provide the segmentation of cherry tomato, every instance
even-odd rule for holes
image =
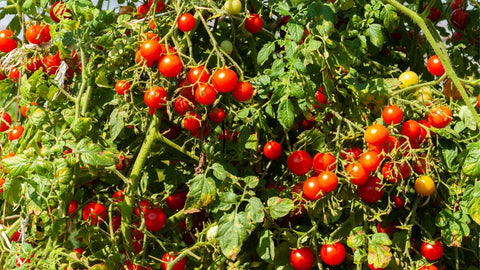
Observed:
[[[58,52],[54,55],[50,55],[46,56],[43,60],[43,63],[46,69],[48,75],[52,75],[56,74],[57,71],[61,64],[61,60],[59,56],[59,52]]]
[[[399,76],[399,80],[402,84],[401,83],[400,88],[405,88],[411,85],[413,85],[418,84],[419,80],[418,76],[415,72],[411,71],[406,71]]]
[[[346,167],[346,171],[352,183],[356,185],[361,185],[365,184],[368,180],[369,179],[369,175],[368,171],[366,171],[361,163],[351,163]]]
[[[368,266],[370,270],[382,270],[385,268],[375,268],[373,264],[368,263]]]
[[[195,98],[197,102],[203,105],[209,105],[213,103],[216,100],[217,94],[216,90],[209,84],[205,83],[199,83],[197,88],[195,90]]]
[[[17,41],[14,39],[11,31],[7,29],[0,31],[0,51],[5,52],[3,53],[8,53],[13,50],[17,48]]]
[[[407,162],[400,162],[396,163],[392,161],[388,161],[390,162],[385,163],[382,168],[382,174],[386,180],[392,183],[396,183],[402,180],[406,179],[411,175],[412,171]]]
[[[296,249],[292,250],[290,254],[290,263],[295,270],[307,270],[311,268],[314,264],[315,260],[315,257],[312,251],[307,247],[302,247],[304,248]]]
[[[149,8],[148,4],[143,4],[139,6],[138,6],[136,14],[137,18],[140,19],[144,18],[148,12]]]
[[[34,72],[42,67],[43,67],[43,63],[41,58],[36,56],[28,59],[27,62],[26,66],[27,68],[30,72]]]
[[[321,105],[325,105],[327,104],[327,100],[323,91],[323,88],[320,86],[315,94],[316,100],[319,103],[314,104],[314,107],[319,108],[320,108]]]
[[[191,31],[195,26],[196,22],[194,16],[188,13],[184,13],[178,18],[177,23],[178,28],[182,31],[185,32]]]
[[[381,180],[376,177],[371,177],[365,184],[358,186],[357,191],[358,194],[362,200],[368,203],[374,203],[378,201],[382,198],[384,191],[383,185],[381,182]]]
[[[439,58],[438,55],[434,55],[430,57],[427,62],[427,68],[430,73],[435,76],[442,76],[445,72],[445,70],[442,63]]]
[[[336,174],[334,172],[330,171],[323,171],[317,177],[320,188],[322,191],[322,193],[330,192],[334,190],[338,185],[338,178]]]
[[[388,130],[385,126],[378,124],[374,124],[370,126],[369,126],[364,134],[365,140],[368,143],[376,145],[382,145],[387,141],[389,134]]]
[[[452,119],[452,114],[449,108],[445,106],[441,105],[443,106],[436,107],[431,110],[428,115],[428,121],[430,125],[436,128],[443,128],[449,125]]]
[[[219,107],[215,107],[217,108],[213,108],[209,113],[209,118],[212,122],[216,123],[220,123],[223,122],[226,117],[226,114],[224,109]]]
[[[147,106],[152,109],[159,109],[163,107],[166,103],[167,95],[167,93],[164,88],[157,86],[153,86],[146,91],[144,95],[144,101]]]
[[[435,260],[439,260],[443,253],[443,246],[440,241],[439,242],[438,240],[433,243],[427,242],[423,242],[422,246],[421,247],[421,252],[424,257],[428,260],[434,261]]]
[[[325,153],[327,154],[322,153],[318,153],[314,156],[313,161],[313,167],[316,172],[329,171],[334,171],[336,168],[336,158],[330,153]]]
[[[421,128],[418,122],[414,120],[409,120],[405,122],[404,122],[401,129],[401,134],[409,138],[410,141],[418,141],[420,138],[421,132]]]
[[[3,193],[3,186],[5,183],[6,179],[4,178],[0,178],[0,193]]]
[[[140,217],[140,211],[141,209],[141,212],[145,214],[145,213],[147,209],[151,209],[151,206],[150,201],[146,200],[142,200],[140,201],[139,202],[140,209],[139,211],[138,207],[135,208],[135,213],[137,217]]]
[[[30,104],[26,103],[21,109],[21,113],[24,117],[28,118],[28,117],[27,113],[31,106],[32,105],[38,105],[37,102],[33,101]]]
[[[49,25],[31,25],[26,31],[25,36],[28,41],[33,44],[41,44],[41,43],[50,41]]]
[[[287,158],[287,166],[290,171],[291,172],[296,175],[304,175],[310,171],[312,167],[312,159],[310,155],[306,151],[302,150],[298,150],[294,152]]]
[[[303,193],[306,198],[310,200],[316,200],[320,199],[323,195],[324,193],[321,188],[319,180],[317,176],[312,176],[305,181],[303,185]]]
[[[260,32],[263,27],[264,23],[262,18],[256,13],[254,13],[250,15],[245,22],[245,28],[248,32],[252,33],[256,33]]]
[[[162,262],[163,261],[161,264],[162,270],[167,270],[168,266],[169,263],[175,260],[178,256],[175,254],[173,254],[165,253],[162,258]],[[186,268],[186,260],[185,258],[181,258],[171,269],[172,270],[185,270]]]
[[[450,6],[452,11],[457,9],[461,8],[462,4],[463,4],[463,0],[454,0],[452,1]]]
[[[156,63],[157,60],[153,60],[148,61],[147,59],[143,58],[143,56],[141,54],[141,48],[138,48],[136,52],[135,57],[137,63],[142,63],[142,65],[144,64],[148,67],[153,67]]]
[[[396,225],[394,221],[393,221],[389,223],[384,227],[382,226],[381,222],[378,222],[377,225],[377,231],[380,233],[385,233],[391,236],[396,230],[395,225]]]
[[[24,131],[24,127],[22,126],[16,126],[9,132],[8,137],[10,141],[13,141],[19,139],[21,135],[22,135]]]
[[[168,78],[172,78],[177,76],[182,71],[183,65],[180,59],[177,54],[169,54],[161,57],[158,63],[158,69],[162,75]]]
[[[210,77],[210,73],[209,71],[206,67],[202,66],[198,66],[200,67],[196,67],[190,70],[188,74],[188,82],[191,84],[204,83],[208,82],[208,81]]]
[[[72,216],[72,215],[78,208],[78,203],[73,199],[72,199],[69,204],[68,213],[68,215],[74,217],[75,215],[76,217],[76,213]]]
[[[14,67],[13,66],[10,70],[9,74],[9,78],[15,82],[19,82],[18,81],[20,74],[18,69]]]
[[[405,207],[405,200],[399,195],[395,194],[391,194],[390,197],[390,201],[393,202],[395,211]]]
[[[129,92],[130,86],[129,82],[125,80],[121,80],[117,82],[115,86],[115,89],[118,94],[123,95]]]
[[[196,106],[196,101],[194,100],[193,102],[186,98],[182,96],[180,96],[175,100],[174,105],[174,110],[180,115],[185,115],[186,112],[194,110]]]
[[[238,83],[232,92],[233,96],[236,100],[241,102],[248,101],[253,95],[253,89],[252,85],[248,82],[238,82]]]
[[[418,269],[421,270],[440,270],[434,265],[430,265],[428,266],[423,266],[420,268]]]
[[[433,97],[430,87],[426,86],[425,86],[423,87],[422,87],[417,90],[416,91],[414,95],[418,101],[419,101],[428,106],[429,105],[431,104]]]
[[[153,61],[153,62],[159,59],[161,55],[162,51],[162,46],[161,48],[160,43],[154,40],[147,40],[142,43],[140,48],[141,56],[148,61]]]
[[[264,156],[271,160],[273,160],[278,159],[281,155],[283,151],[282,147],[278,142],[274,141],[269,141],[264,145],[263,150]]]
[[[183,191],[182,192],[178,192],[169,196],[166,200],[166,203],[168,207],[174,211],[176,211],[180,210],[184,208],[187,197],[187,192]]]
[[[212,83],[215,89],[219,92],[223,93],[227,93],[231,91],[237,86],[238,80],[237,74],[232,70],[227,68],[223,68],[218,70],[212,75]]]
[[[346,162],[350,162],[357,161],[362,153],[362,150],[359,148],[355,146],[351,147],[351,148],[341,152],[341,156]]]
[[[224,10],[230,15],[236,15],[240,13],[242,9],[242,4],[240,0],[227,0],[224,5]]]
[[[115,192],[114,192],[112,196],[113,202],[115,203],[119,203],[123,201],[124,201],[125,195],[123,190],[119,190]]]
[[[477,98],[477,107],[479,107],[480,109],[480,93]]]
[[[225,53],[230,54],[233,52],[233,45],[231,41],[227,40],[223,40],[220,44],[221,49],[225,52]]]
[[[163,0],[153,0],[149,0],[148,3],[148,7],[149,9],[154,5],[155,1],[156,1],[155,12],[156,13],[162,12],[165,9],[166,5],[165,5]]]
[[[199,130],[202,126],[202,119],[200,115],[200,114],[192,112],[187,112],[184,119],[184,128],[191,132],[195,132]]]
[[[3,132],[9,129],[11,122],[11,116],[6,112],[0,112],[0,116],[2,119],[0,126],[0,132]]]
[[[382,159],[380,155],[375,151],[368,151],[361,155],[360,160],[359,160],[363,167],[367,172],[372,172],[376,171]]]
[[[456,87],[451,79],[448,79],[444,84],[443,90],[445,94],[448,99],[453,98],[453,100],[460,99],[462,98],[461,94],[458,88]],[[465,87],[463,83],[461,82],[463,89],[465,89]],[[452,90],[453,88],[453,92]]]
[[[61,19],[71,19],[71,10],[67,9],[65,3],[61,1],[60,1],[53,3],[49,11],[51,19],[55,22],[59,23]]]
[[[91,202],[86,205],[85,206],[83,210],[83,218],[84,220],[89,222],[89,224],[93,225],[97,225],[106,220],[108,212],[107,208],[102,204],[94,202]]]
[[[454,9],[450,15],[450,20],[453,26],[461,30],[464,30],[466,27],[466,23],[468,19],[469,15],[470,14],[466,11],[461,9]]]
[[[435,184],[432,178],[426,175],[422,175],[416,179],[415,184],[414,186],[417,193],[424,196],[429,196],[433,194],[435,190]]]
[[[385,107],[382,113],[382,117],[385,123],[389,125],[393,125],[398,124],[402,121],[403,117],[403,113],[401,109],[397,106],[395,105],[390,105],[386,107]]]
[[[165,226],[167,219],[166,215],[165,214],[162,209],[163,208],[149,208],[151,209],[146,209],[144,213],[145,223],[147,230],[155,232],[160,230]]]
[[[432,6],[429,11],[429,15],[426,17],[429,19],[433,22],[437,21],[441,16],[442,14],[442,12],[433,6]],[[424,7],[425,9],[428,4],[427,4]]]
[[[321,249],[320,254],[322,260],[327,264],[332,266],[341,264],[344,260],[346,255],[346,252],[344,247],[342,243],[336,242],[338,243],[322,245]]]

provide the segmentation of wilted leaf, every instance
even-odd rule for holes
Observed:
[[[189,210],[193,208],[199,209],[205,207],[211,203],[212,201],[216,199],[217,189],[214,179],[211,177],[207,177],[201,173],[187,182],[190,191],[188,194],[185,209]]]
[[[231,212],[233,213],[226,214],[221,217],[219,221],[218,230],[216,238],[220,243],[220,247],[222,252],[225,256],[235,262],[237,256],[240,251],[244,241],[250,232],[250,225],[247,216],[245,212],[235,213],[237,212]]]

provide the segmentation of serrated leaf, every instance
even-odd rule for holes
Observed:
[[[214,163],[211,167],[213,171],[214,176],[219,180],[223,181],[224,180],[227,178],[227,174],[225,169],[223,165],[219,163]]]
[[[461,120],[462,124],[463,122],[465,126],[466,127],[471,130],[474,131],[477,129],[477,124],[474,116],[468,106],[461,106],[458,112],[458,115]]]
[[[98,72],[97,77],[95,79],[95,84],[96,82],[97,86],[107,88],[113,88],[110,85],[108,78],[107,78],[104,70],[102,69],[101,68]]]
[[[113,32],[107,32],[107,33],[101,36],[97,41],[97,45],[104,47],[102,48],[107,48],[113,46]]]
[[[351,248],[358,248],[364,245],[365,245],[367,238],[366,240],[366,236],[365,232],[362,227],[355,227],[350,233],[347,239],[347,246],[349,246]]]
[[[294,107],[290,99],[284,99],[280,104],[278,107],[277,112],[277,118],[281,125],[287,130],[288,130],[293,126],[295,117],[294,111]]]
[[[297,43],[294,42],[289,40],[286,40],[285,43],[285,57],[287,58],[291,58],[293,57],[297,47],[298,47]]]
[[[439,143],[438,148],[440,155],[440,157],[443,163],[450,172],[457,172],[459,168],[459,164],[456,159],[458,155],[459,151],[456,144],[449,140],[441,138]]]
[[[372,237],[371,242],[374,243],[381,245],[385,245],[387,246],[392,245],[392,242],[389,237],[386,233],[375,233]]]
[[[265,229],[258,233],[259,243],[257,247],[257,252],[261,259],[269,263],[273,263],[273,261],[275,257],[275,247],[273,239],[273,234],[269,229],[265,228]]]
[[[382,30],[383,28],[381,25],[377,24],[370,24],[367,30],[366,29],[366,34],[370,37],[370,41],[371,41],[373,45],[380,49],[383,47],[384,39],[384,35]]]
[[[111,112],[110,117],[109,123],[110,129],[110,135],[113,141],[114,140],[116,139],[123,129],[125,124],[124,122],[126,117],[126,113],[125,111],[120,109],[121,108],[116,108]]]
[[[93,143],[89,138],[83,138],[77,145],[75,151],[80,154],[80,159],[83,163],[94,166],[99,166],[103,167],[115,165],[117,163],[117,159],[113,153],[104,151],[98,145]]]
[[[207,206],[216,199],[217,191],[216,183],[212,177],[207,177],[201,174],[189,180],[187,184],[188,184],[190,192],[188,194],[185,209],[191,210],[192,209],[199,209]]]
[[[24,175],[29,168],[32,162],[29,160],[25,154],[20,154],[12,157],[8,157],[1,160],[1,162],[0,162],[2,166],[9,175],[9,177],[13,178],[20,175]]]
[[[253,198],[250,198],[247,205],[245,209],[246,211],[247,217],[254,223],[259,223],[263,222],[264,216],[264,208],[262,203],[260,199],[256,197],[251,197]]]
[[[287,24],[288,29],[288,33],[292,38],[295,42],[299,43],[301,40],[303,36],[304,32],[304,27],[299,22],[295,21],[292,19],[291,18]]]
[[[256,187],[258,185],[259,181],[259,180],[257,176],[247,176],[243,178],[243,180],[245,183],[247,187],[252,189]]]
[[[389,247],[384,245],[382,245],[372,241],[373,242],[369,242],[368,247],[368,263],[373,265],[376,268],[384,268],[389,264],[392,257],[392,255]]]
[[[398,26],[400,20],[397,13],[394,10],[392,6],[389,5],[388,4],[384,10],[382,10],[383,24],[386,29],[388,32],[392,32],[399,27]]]
[[[302,98],[304,95],[303,89],[297,84],[291,84],[287,86],[287,91],[288,89],[289,96],[293,96],[297,98]]]
[[[237,201],[238,197],[239,196],[232,192],[219,192],[218,194],[219,202],[218,206],[214,206],[219,209],[217,210],[225,211],[229,210]]]
[[[275,43],[273,42],[267,42],[258,53],[257,60],[257,61],[259,65],[263,65],[268,59],[275,49]]]
[[[294,205],[292,200],[278,197],[270,197],[267,202],[269,213],[274,219],[280,218],[286,216],[292,210]]]
[[[475,142],[477,143],[472,143],[466,146],[468,153],[462,167],[463,173],[472,177],[479,177],[480,175],[480,162],[478,162],[480,159],[480,142]]]
[[[450,209],[444,208],[437,215],[435,219],[435,224],[441,229],[441,233],[443,240],[449,246],[461,247],[462,238],[469,236],[470,230],[468,224],[471,222],[468,216],[462,212],[452,212]]]
[[[271,70],[271,75],[272,77],[276,77],[284,75],[284,72],[285,64],[283,61],[283,59],[277,59],[273,62]]]
[[[293,61],[292,65],[298,72],[303,73],[307,72],[307,71],[306,67],[302,61],[302,60],[297,58]]]
[[[221,250],[224,255],[231,260],[235,261],[237,256],[240,251],[243,244],[250,232],[250,227],[251,227],[245,212],[235,213],[237,212],[231,212],[233,213],[226,214],[221,217],[219,221],[218,230],[216,237],[219,241]]]
[[[4,184],[3,185],[3,197],[6,201],[7,202],[12,205],[17,204],[20,199],[20,197],[22,186],[21,187],[22,182],[21,180],[15,177],[7,177]]]
[[[275,11],[280,15],[291,15],[290,12],[290,10],[287,4],[281,1],[280,1],[276,3],[275,7]]]

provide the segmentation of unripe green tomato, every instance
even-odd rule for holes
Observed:
[[[224,5],[224,10],[230,15],[236,15],[240,13],[242,9],[242,4],[240,0],[227,0],[227,1]]]
[[[228,40],[223,40],[220,45],[221,48],[225,53],[230,54],[232,53],[233,49],[233,44]]]
[[[342,0],[341,2],[340,9],[345,11],[351,9],[354,5],[355,4],[354,0]]]
[[[429,86],[424,86],[417,90],[414,95],[418,101],[422,102],[426,105],[430,105],[432,101],[432,91]]]

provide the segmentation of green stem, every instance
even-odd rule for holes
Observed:
[[[260,74],[260,68],[257,61],[258,53],[257,54],[256,42],[255,37],[251,34],[249,34],[248,37],[248,42],[250,49],[252,61],[254,68],[256,74]]]
[[[440,59],[445,69],[447,75],[451,78],[455,85],[458,89],[462,97],[474,116],[478,126],[480,127],[480,117],[477,113],[474,107],[470,101],[465,90],[462,85],[451,64],[450,60],[448,56],[438,45],[436,41],[427,26],[424,19],[423,19],[415,12],[395,0],[384,0],[393,6],[413,20],[421,29],[424,33],[428,41]]]
[[[392,97],[401,94],[410,92],[410,91],[418,89],[422,87],[429,86],[437,85],[438,84],[446,78],[447,76],[448,75],[444,74],[437,80],[415,85],[409,86],[405,88],[398,90],[394,91],[390,93],[390,97]]]
[[[131,230],[129,226],[132,222],[132,211],[134,206],[135,200],[134,196],[138,186],[144,168],[143,167],[151,151],[150,151],[153,144],[158,138],[158,128],[160,124],[160,120],[158,116],[159,112],[156,112],[153,117],[152,121],[146,133],[145,139],[134,163],[132,169],[125,193],[126,194],[123,206],[121,208],[121,230],[123,238],[125,250],[128,254],[133,254],[133,247],[131,234]]]
[[[82,96],[84,91],[87,86],[87,76],[86,72],[87,66],[85,52],[83,46],[80,46],[80,55],[82,64],[84,68],[82,68],[82,73],[81,75],[82,81],[78,95],[75,101],[75,109],[76,107],[75,114],[75,119],[77,119],[80,117],[80,113]]]
[[[87,90],[85,94],[85,97],[82,103],[82,110],[81,115],[84,116],[86,115],[88,107],[89,107],[90,100],[92,92],[93,87],[92,86],[93,81],[93,77],[90,77],[89,82],[89,86],[88,84]]]
[[[194,160],[198,162],[199,161],[199,157],[193,152],[186,150],[170,140],[160,135],[159,137],[158,135],[158,140],[176,150],[184,154]]]

